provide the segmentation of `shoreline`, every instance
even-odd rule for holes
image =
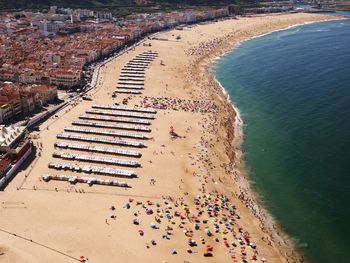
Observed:
[[[262,225],[262,229],[266,228],[266,232],[270,235],[272,239],[276,238],[275,244],[278,244],[278,250],[294,262],[304,262],[305,260],[302,253],[294,240],[283,228],[280,222],[277,222],[273,215],[268,210],[264,203],[264,197],[254,190],[251,187],[252,182],[245,165],[242,145],[244,138],[243,128],[244,122],[242,118],[238,107],[233,102],[229,94],[223,85],[217,79],[215,75],[215,64],[225,56],[232,52],[235,52],[235,49],[245,42],[272,34],[278,32],[287,30],[310,24],[349,19],[345,17],[333,18],[302,22],[291,25],[248,37],[237,42],[233,42],[230,47],[225,46],[222,50],[220,46],[217,51],[220,54],[207,54],[208,57],[201,58],[205,60],[209,59],[204,66],[198,66],[197,70],[200,70],[199,67],[203,67],[208,74],[208,80],[214,82],[213,88],[218,90],[221,92],[220,96],[225,100],[228,108],[232,110],[234,118],[226,127],[229,133],[233,133],[233,140],[229,140],[234,153],[233,161],[238,163],[231,172],[232,179],[234,180],[239,177],[241,179],[240,186],[244,185],[245,191],[243,199],[247,198],[254,203],[247,206],[255,217],[259,220]],[[227,41],[224,45],[226,45],[231,41]],[[243,204],[245,201],[239,198]],[[227,155],[231,155],[228,151]],[[260,217],[256,215],[258,213]]]
[[[233,129],[234,139],[231,144],[234,150],[234,160],[238,163],[237,168],[232,171],[232,177],[237,172],[237,176],[241,178],[240,187],[245,186],[244,190],[242,189],[244,196],[240,200],[244,205],[244,199],[249,198],[251,202],[248,206],[250,210],[263,226],[262,229],[265,228],[267,233],[271,236],[275,236],[278,240],[278,242],[282,242],[286,245],[280,247],[280,251],[284,253],[292,253],[293,257],[293,262],[302,262],[302,260],[300,252],[292,238],[283,229],[282,225],[278,222],[275,219],[268,210],[264,204],[264,197],[250,187],[252,183],[249,173],[246,168],[244,159],[244,155],[242,145],[244,138],[243,127],[244,123],[238,107],[234,104],[224,86],[218,81],[213,74],[212,78],[216,83],[222,92],[222,96],[227,99],[228,107],[232,107],[232,109],[235,114],[235,119],[232,124],[227,126],[228,131]],[[302,24],[299,25],[288,27],[284,29],[276,30],[257,36],[246,39],[242,41],[222,55],[224,56],[228,53],[233,52],[240,45],[245,42],[256,38],[265,36],[274,32],[285,30],[302,25]],[[214,66],[214,62],[208,65],[211,71]],[[260,217],[256,215],[257,212],[260,216]],[[316,21],[311,23],[318,23]]]

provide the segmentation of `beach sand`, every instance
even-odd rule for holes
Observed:
[[[233,253],[239,260],[243,251],[250,263],[252,255],[257,255],[259,263],[263,257],[269,262],[297,262],[301,260],[291,244],[256,201],[249,188],[249,184],[242,171],[240,147],[241,133],[237,115],[211,74],[210,64],[214,58],[226,52],[242,40],[278,29],[301,23],[333,18],[327,15],[305,14],[283,14],[267,16],[248,17],[186,27],[182,30],[173,30],[157,34],[157,38],[147,40],[101,67],[97,87],[88,93],[94,100],[73,102],[40,126],[41,131],[32,134],[34,144],[37,148],[35,160],[23,169],[0,195],[0,262],[75,262],[82,256],[87,257],[92,262],[236,262],[230,257]],[[151,126],[153,140],[143,141],[148,148],[138,149],[142,154],[140,160],[142,168],[126,169],[135,171],[139,177],[132,179],[118,179],[129,183],[131,188],[120,188],[108,186],[89,185],[53,181],[45,182],[40,179],[44,173],[73,175],[77,173],[48,169],[48,162],[59,161],[53,157],[55,137],[94,104],[111,105],[129,97],[128,106],[144,106],[144,97],[165,97],[184,100],[201,100],[206,105],[210,105],[210,111],[204,113],[187,111],[182,108],[159,110]],[[146,71],[143,95],[120,95],[112,97],[121,68],[132,58],[146,50],[158,51],[159,55]],[[228,235],[229,249],[224,244],[223,221],[231,216],[232,222]],[[163,217],[158,225],[160,229],[151,229],[150,224],[154,221],[157,208],[161,211]],[[221,210],[208,215],[205,206],[211,202],[218,204]],[[190,248],[187,243],[191,230],[185,236],[183,229],[193,229],[193,238],[198,245]],[[200,230],[194,230],[195,218],[190,216],[202,209],[203,213],[199,224]],[[213,257],[203,257],[206,245],[213,246]],[[167,210],[172,216],[176,210],[186,216],[166,219]],[[199,202],[208,201],[202,208],[192,200],[200,194]],[[236,239],[249,231],[249,241],[242,239],[242,244]],[[180,138],[172,138],[169,134],[171,125]],[[215,222],[220,225],[220,233],[215,234],[212,226]],[[210,237],[203,231],[207,225],[215,235]],[[144,211],[146,207],[152,209],[155,214],[147,215]],[[140,222],[139,226],[132,223],[136,217]],[[88,154],[71,150],[64,151],[73,153]],[[216,194],[224,194],[229,200],[224,199]],[[205,244],[201,244],[200,235],[205,239]],[[131,204],[129,209],[122,207],[127,203]],[[100,178],[113,179],[105,176],[95,176]],[[155,240],[157,244],[152,246],[151,240]],[[166,231],[167,225],[174,229]],[[218,237],[219,242],[214,241],[213,237]],[[171,254],[174,248],[178,254]],[[224,211],[232,214],[224,216]],[[234,240],[236,247],[230,245]],[[186,215],[187,207],[190,212]]]

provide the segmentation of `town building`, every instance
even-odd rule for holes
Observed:
[[[44,105],[45,104],[54,102],[57,98],[57,87],[45,85],[34,85],[33,87],[32,85],[31,91],[33,94],[37,94],[38,96],[37,100],[39,99],[41,103],[42,104]]]
[[[84,66],[107,56],[136,41],[147,34],[160,30],[175,27],[184,23],[194,23],[200,21],[220,18],[228,15],[230,8],[212,9],[202,11],[194,10],[188,10],[180,12],[141,14],[137,14],[126,19],[120,19],[117,23],[109,11],[93,11],[86,9],[66,9],[53,6],[48,13],[30,12],[21,12],[18,17],[11,14],[0,15],[0,81],[6,81],[53,86],[60,86],[69,87],[82,85],[84,77]],[[20,112],[18,105],[13,110],[16,114]],[[11,105],[22,104],[11,100]],[[25,107],[30,109],[31,102]]]
[[[10,121],[14,118],[18,116],[22,116],[27,115],[36,110],[41,108],[41,106],[50,103],[54,102],[57,98],[57,87],[53,86],[43,85],[26,85],[17,83],[13,83],[9,82],[3,83],[0,82],[0,124],[5,123]]]

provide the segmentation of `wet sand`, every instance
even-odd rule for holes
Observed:
[[[296,24],[330,18],[330,16],[310,14],[283,14],[285,15],[262,16],[229,20],[160,33],[157,39],[148,39],[133,49],[108,63],[101,68],[96,88],[89,92],[94,101],[76,101],[40,126],[41,131],[32,134],[37,151],[35,159],[28,167],[19,173],[0,196],[0,262],[77,262],[81,256],[88,257],[91,262],[234,262],[233,256],[239,259],[244,255],[249,263],[255,255],[260,263],[265,257],[268,262],[297,262],[301,260],[281,232],[257,202],[249,187],[249,183],[242,171],[240,147],[241,136],[240,125],[235,111],[212,76],[210,66],[214,58],[226,52],[242,40],[274,30]],[[55,137],[94,104],[111,105],[116,102],[120,103],[127,98],[129,106],[156,107],[155,102],[162,103],[164,109],[157,109],[156,119],[152,122],[150,135],[154,139],[145,141],[147,148],[137,149],[143,154],[139,160],[141,167],[133,169],[121,168],[135,171],[139,177],[132,179],[118,179],[129,183],[131,188],[78,184],[72,185],[66,182],[43,182],[40,177],[46,173],[54,174],[77,175],[76,172],[51,170],[47,166],[49,162],[63,162],[51,156],[56,150],[53,144],[59,140]],[[159,55],[145,71],[145,89],[141,95],[118,95],[112,98],[121,68],[138,54],[147,50],[157,51]],[[72,150],[64,150],[69,153],[89,154]],[[170,136],[171,126],[178,137]],[[189,247],[189,237],[197,244]],[[114,179],[106,176],[95,176],[102,179]],[[204,257],[205,252],[212,253],[212,257]],[[63,160],[68,163],[82,163]]]

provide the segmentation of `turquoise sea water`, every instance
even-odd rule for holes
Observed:
[[[232,101],[238,108],[244,123],[243,129],[244,137],[243,147],[247,169],[255,189],[262,195],[267,208],[296,242],[309,261],[314,263],[333,262],[342,263],[350,262],[350,82],[350,19],[304,25],[273,33],[247,41],[219,60],[215,66],[216,76],[230,95]]]

